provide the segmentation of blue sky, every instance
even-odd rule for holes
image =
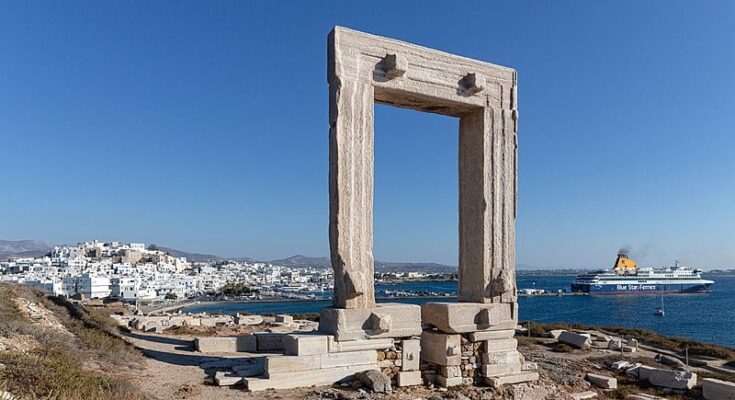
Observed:
[[[642,265],[667,265],[675,258],[700,267],[735,266],[735,3],[729,1],[503,2],[451,2],[425,1],[354,5],[347,2],[149,2],[5,1],[0,4],[0,238],[66,243],[92,239],[152,242],[185,250],[268,259],[297,254],[328,255],[326,35],[334,25],[342,25],[516,68],[519,72],[520,145],[520,190],[517,236],[517,262],[537,266],[610,266],[618,247],[629,246]],[[376,105],[375,257],[383,260],[457,263],[457,120]]]

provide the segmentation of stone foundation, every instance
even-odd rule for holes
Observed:
[[[531,381],[538,379],[534,364],[526,363],[522,355],[517,350],[517,342],[514,338],[517,317],[514,311],[518,307],[514,304],[458,303],[427,303],[422,306],[422,316],[424,324],[429,328],[422,333],[421,340],[422,352],[421,358],[424,381],[446,387],[461,385],[477,385],[486,384],[497,386],[508,383],[517,383]]]

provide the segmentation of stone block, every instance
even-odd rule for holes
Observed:
[[[241,352],[257,352],[257,339],[255,335],[249,334],[247,335],[243,335],[236,337],[236,351]]]
[[[463,380],[461,376],[459,377],[450,377],[452,378],[445,377],[441,375],[437,375],[439,376],[436,376],[436,381],[440,386],[445,387],[449,387],[458,386],[463,384]]]
[[[590,382],[594,385],[603,389],[617,389],[617,379],[613,377],[602,375],[597,374],[587,373],[586,380]]]
[[[506,330],[516,329],[517,317],[514,312],[516,305],[512,303],[468,303],[458,302],[456,303],[426,303],[421,306],[421,316],[423,323],[436,328],[443,332],[450,333],[467,333],[481,331]]]
[[[236,385],[242,382],[243,378],[235,374],[227,372],[217,371],[214,378],[216,384],[219,386],[231,386]]]
[[[415,370],[413,371],[399,371],[397,374],[397,386],[401,387],[422,385],[423,383],[422,378],[421,371]]]
[[[485,364],[501,365],[504,364],[522,364],[522,359],[521,355],[518,351],[514,350],[513,351],[509,351],[487,352],[482,354],[482,363]]]
[[[401,342],[402,347],[401,364],[401,371],[415,371],[419,370],[420,360],[420,353],[421,351],[420,340],[412,339],[408,339]]]
[[[485,377],[484,379],[485,383],[493,387],[497,388],[504,385],[509,384],[514,384],[526,382],[530,382],[538,380],[539,376],[538,372],[530,371],[526,371],[515,374],[496,377]]]
[[[419,305],[391,303],[383,303],[372,308],[362,309],[323,308],[320,313],[319,332],[334,335],[337,341],[360,340],[378,338],[395,338],[416,336],[421,334],[421,309]]]
[[[472,342],[477,342],[490,340],[507,339],[513,338],[515,335],[515,329],[505,329],[507,330],[485,331],[473,332],[468,335],[468,339]]]
[[[241,377],[251,377],[263,375],[265,372],[265,366],[263,361],[255,363],[242,365],[238,365],[231,368],[233,372],[237,375]]]
[[[598,397],[597,393],[593,391],[584,391],[586,392],[575,393],[571,394],[571,398],[574,400],[583,400],[594,399]]]
[[[318,334],[287,334],[283,339],[283,350],[286,355],[292,355],[296,356],[305,355],[324,354],[328,353],[328,335]]]
[[[648,380],[652,385],[662,387],[674,389],[691,389],[697,384],[697,374],[690,372],[670,370],[655,369],[649,372]]]
[[[633,346],[629,346],[625,345],[623,346],[622,347],[622,351],[626,353],[633,353],[637,351],[637,348]]]
[[[440,374],[445,377],[450,378],[458,377],[462,377],[462,368],[459,366],[442,366],[440,369]]]
[[[483,364],[481,368],[482,375],[487,377],[509,375],[522,372],[522,364],[518,363],[508,363],[506,364]]]
[[[588,335],[580,334],[564,331],[559,337],[559,342],[571,345],[578,348],[590,347],[590,338]]]
[[[197,337],[194,341],[196,350],[202,353],[220,353],[237,352],[237,345],[238,337]]]
[[[274,333],[258,332],[253,334],[256,337],[257,351],[262,351],[266,352],[273,351],[279,351],[283,350],[283,340],[286,334],[278,333]]]
[[[679,369],[685,369],[686,367],[685,363],[680,360],[679,358],[662,354],[658,354],[654,359],[658,362],[662,364],[667,365]]]
[[[731,382],[710,378],[703,378],[702,383],[703,393],[705,400],[735,400],[735,382]]]
[[[666,398],[647,394],[643,393],[636,393],[638,394],[632,394],[629,395],[624,399],[629,400],[668,400]]]
[[[421,360],[427,362],[435,363],[441,366],[456,365],[461,365],[461,337],[457,334],[448,334],[440,332],[428,331],[424,331],[421,335],[421,340],[420,344],[421,350]]]
[[[517,349],[517,339],[498,339],[496,340],[489,340],[485,342],[483,351],[489,353],[494,352],[509,351],[513,351]]]
[[[355,365],[362,365],[369,364],[373,365],[377,363],[377,353],[373,350],[366,351],[307,355],[291,356],[269,356],[265,358],[265,372],[266,376],[283,373],[333,368]]]
[[[619,370],[628,368],[631,364],[630,362],[623,360],[613,362],[611,368],[614,370]]]
[[[290,324],[294,322],[293,316],[285,314],[280,314],[275,316],[275,322],[279,323]]]
[[[315,385],[329,385],[360,372],[379,368],[376,364],[365,364],[361,365],[353,365],[349,366],[323,369],[278,373],[271,374],[268,378],[248,377],[242,378],[248,390],[253,391],[261,391],[269,389],[288,389],[312,386]]]
[[[647,381],[652,371],[656,371],[656,368],[636,363],[631,367],[626,370],[626,375],[634,376],[643,381]]]
[[[259,315],[243,315],[237,314],[234,318],[234,323],[238,325],[242,325],[247,326],[257,325],[263,323],[263,317]]]
[[[566,330],[551,330],[547,332],[546,335],[547,336],[554,339],[558,339],[563,332],[566,332]]]
[[[328,350],[330,353],[359,351],[366,350],[385,350],[394,347],[394,339],[390,338],[376,339],[356,340],[338,341],[331,334],[328,338]]]

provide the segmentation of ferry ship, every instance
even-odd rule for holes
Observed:
[[[580,292],[594,294],[650,294],[673,293],[700,293],[707,292],[714,281],[701,278],[702,269],[693,269],[681,266],[677,260],[674,266],[660,269],[646,268],[641,268],[623,252],[619,252],[614,268],[610,270],[606,270],[578,275],[571,286],[572,292]]]

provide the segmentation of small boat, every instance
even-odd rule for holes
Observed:
[[[661,295],[661,306],[657,308],[656,309],[654,312],[655,315],[661,316],[665,316],[665,312],[663,299],[663,295]]]

